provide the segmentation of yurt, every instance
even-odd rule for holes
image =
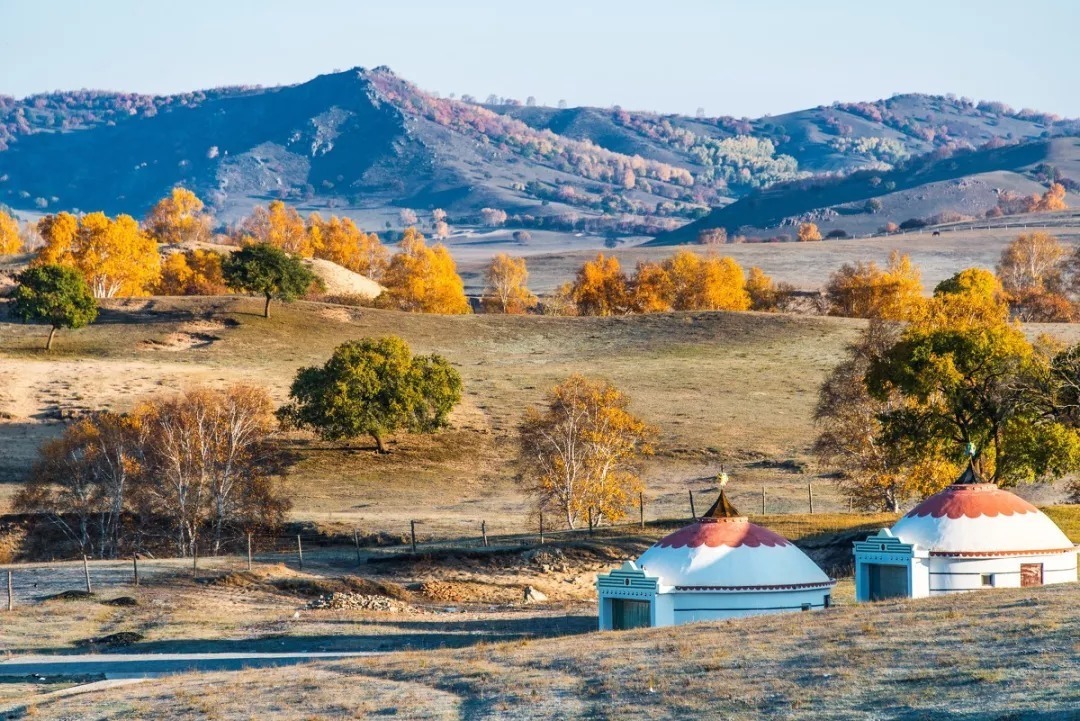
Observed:
[[[715,505],[693,523],[660,540],[636,559],[609,573],[597,576],[600,630],[676,625],[696,621],[724,619],[746,615],[819,609],[829,607],[834,582],[792,542],[741,517],[722,491]]]
[[[972,464],[953,485],[923,501],[891,527],[855,544],[855,573],[857,601],[872,601],[895,597],[920,597],[998,587],[1020,587],[1077,581],[1077,549],[1053,521],[1026,500],[981,479]]]

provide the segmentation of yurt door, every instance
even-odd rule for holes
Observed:
[[[1021,564],[1021,587],[1039,586],[1043,585],[1043,564]]]
[[[624,599],[612,599],[612,628],[616,630],[649,627],[651,622],[650,613],[650,602]]]
[[[869,586],[869,600],[876,601],[891,598],[902,598],[910,596],[908,585],[908,570],[906,566],[878,564],[871,564],[867,566]]]

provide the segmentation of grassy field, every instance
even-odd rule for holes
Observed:
[[[362,526],[377,521],[395,528],[411,518],[438,521],[449,531],[472,529],[484,518],[495,533],[520,529],[525,509],[510,468],[516,424],[525,406],[540,400],[547,388],[574,371],[609,378],[634,397],[634,409],[661,430],[660,454],[647,465],[649,518],[688,515],[686,490],[710,489],[721,462],[734,471],[734,500],[757,508],[762,484],[769,485],[771,511],[805,511],[806,449],[812,437],[810,413],[820,381],[861,326],[861,321],[755,314],[692,313],[612,318],[565,318],[485,316],[441,317],[303,303],[277,308],[269,321],[257,316],[258,300],[228,299],[143,299],[110,307],[98,323],[81,331],[61,333],[51,356],[41,352],[42,328],[10,324],[0,325],[0,463],[0,502],[10,496],[43,439],[60,431],[59,415],[102,408],[123,410],[145,395],[199,383],[221,384],[239,380],[265,384],[280,401],[299,366],[323,362],[335,345],[350,338],[399,333],[419,352],[439,352],[449,358],[465,378],[465,400],[453,416],[453,429],[430,437],[397,436],[390,456],[373,455],[366,438],[347,448],[298,436],[292,440],[304,457],[288,478],[298,517],[340,521]],[[840,508],[839,499],[823,484],[816,499],[821,509]]]
[[[177,676],[135,686],[80,695],[77,710],[62,701],[30,703],[29,717],[45,719],[117,718],[310,719],[383,717],[447,719],[460,718],[684,718],[692,716],[780,719],[1069,718],[1080,703],[1080,588],[1076,584],[1038,589],[998,590],[938,598],[836,607],[822,612],[761,617],[661,629],[586,634],[553,639],[531,638],[439,651],[408,652],[355,660],[315,663],[300,668]]]

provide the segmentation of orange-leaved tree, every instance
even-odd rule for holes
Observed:
[[[11,216],[2,210],[0,210],[0,255],[13,254],[21,252],[23,248],[23,242],[17,221]]]
[[[441,244],[428,247],[422,234],[411,226],[405,232],[398,252],[392,257],[382,280],[387,289],[384,302],[398,309],[414,312],[449,314],[466,314],[471,312],[462,281],[456,270],[456,265],[447,248]]]
[[[825,290],[830,315],[891,320],[907,320],[920,313],[925,302],[920,271],[911,262],[909,256],[893,250],[886,269],[879,268],[876,263],[859,261],[853,264],[845,264],[831,275]]]
[[[655,262],[639,261],[630,284],[631,306],[634,312],[641,313],[664,312],[671,311],[674,293],[674,287],[670,276],[664,266]]]
[[[83,275],[96,298],[148,295],[157,282],[160,274],[160,258],[156,242],[140,228],[135,219],[127,215],[120,215],[113,219],[100,212],[94,212],[77,219],[66,213],[45,217],[38,225],[45,244],[34,260],[35,265],[61,265],[75,268]]]
[[[154,291],[158,295],[223,295],[229,292],[223,277],[222,264],[224,256],[212,250],[191,249],[185,251],[172,253],[166,256],[162,264],[161,277]]]
[[[491,261],[484,273],[486,284],[484,303],[489,310],[508,314],[522,314],[537,304],[537,297],[527,288],[528,274],[525,259],[512,257],[504,253],[499,253]]]
[[[746,278],[740,265],[730,257],[720,257],[710,254],[704,257],[687,250],[681,250],[664,262],[663,266],[671,280],[673,286],[672,305],[675,310],[718,310],[741,311],[750,309],[750,298],[746,289]]]
[[[1055,237],[1045,232],[1033,232],[1018,236],[1002,252],[997,268],[997,273],[1015,316],[1024,321],[1051,322],[1071,321],[1076,312],[1071,302],[1064,294],[1066,266],[1069,261],[1067,251]]]
[[[604,520],[614,522],[624,517],[643,487],[636,467],[642,457],[651,454],[656,430],[630,411],[630,397],[608,382],[590,379],[575,374],[547,392],[543,408],[528,408],[520,426],[518,463],[522,479],[538,510],[561,517],[570,529],[587,519],[591,528]]]
[[[822,236],[817,225],[811,222],[804,222],[799,225],[797,231],[797,240],[801,242],[822,241]]]
[[[1048,212],[1059,211],[1068,209],[1068,205],[1065,199],[1066,195],[1066,188],[1060,183],[1054,182],[1050,187],[1037,201],[1034,208],[1035,212]]]
[[[269,202],[268,207],[256,206],[249,217],[241,224],[240,235],[242,241],[268,244],[292,254],[304,257],[312,257],[314,252],[309,234],[303,220],[295,209],[278,200]]]
[[[147,230],[160,244],[175,244],[207,241],[211,238],[212,221],[211,216],[204,211],[204,203],[191,191],[181,187],[175,187],[170,194],[156,203],[147,216],[144,223]]]
[[[332,216],[325,222],[318,213],[312,213],[308,219],[307,225],[310,242],[315,257],[333,262],[343,267],[377,281],[381,279],[389,263],[389,253],[376,233],[368,234],[359,229],[351,219]]]
[[[594,260],[586,262],[578,271],[571,289],[571,297],[580,315],[593,315],[606,316],[624,313],[628,311],[627,280],[617,259],[611,256],[605,257],[601,252]]]

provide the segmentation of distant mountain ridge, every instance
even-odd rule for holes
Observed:
[[[584,219],[604,220],[612,230],[664,233],[741,198],[768,198],[771,185],[868,169],[888,174],[899,164],[926,153],[995,147],[1080,133],[1080,123],[1036,112],[942,96],[904,95],[870,103],[841,103],[765,118],[696,118],[585,107],[561,109],[504,103],[484,106],[427,94],[385,68],[356,68],[291,86],[223,88],[169,96],[81,91],[0,99],[0,203],[28,211],[83,210],[141,213],[176,184],[183,184],[203,196],[222,219],[234,219],[273,197],[310,209],[441,208],[465,218],[488,206],[504,209],[525,221],[574,227]]]

